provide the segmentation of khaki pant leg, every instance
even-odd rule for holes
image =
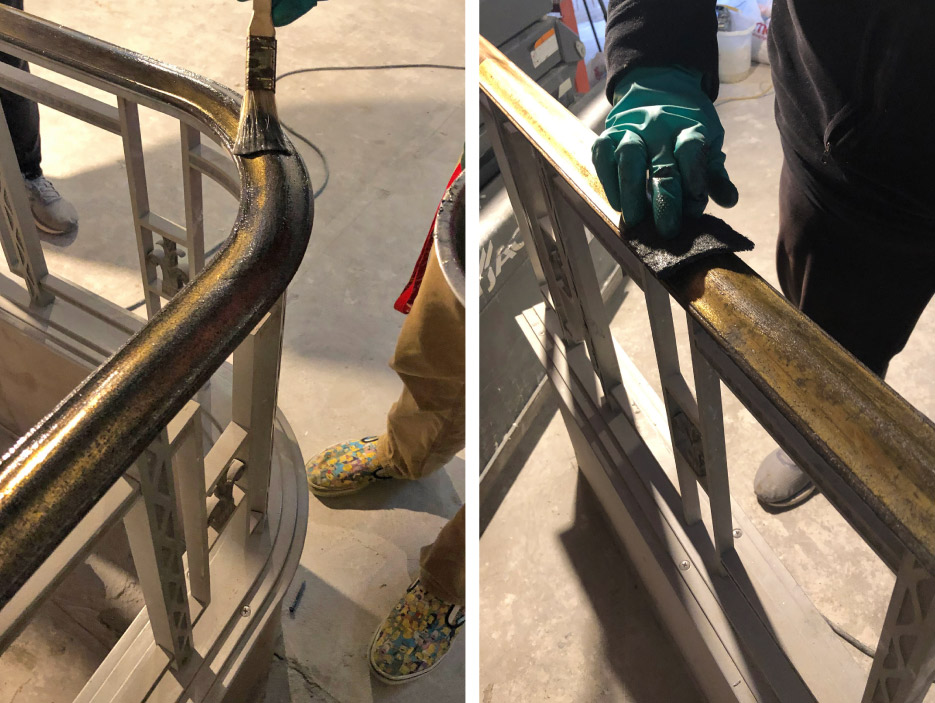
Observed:
[[[444,279],[433,248],[429,256],[428,266],[414,304],[402,327],[390,366],[396,371],[403,383],[403,391],[387,416],[387,432],[378,440],[377,462],[394,468],[403,477],[416,480],[444,466],[465,445],[464,419],[465,415],[465,311]]]
[[[463,606],[465,602],[465,509],[463,505],[456,515],[443,527],[434,544],[423,548],[421,556],[421,580],[427,591],[446,602]]]

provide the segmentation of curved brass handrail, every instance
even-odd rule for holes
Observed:
[[[281,295],[300,264],[309,241],[314,207],[308,175],[300,157],[294,150],[288,155],[263,154],[249,159],[232,156],[241,174],[240,210],[230,236],[214,260],[100,368],[95,371],[52,412],[16,443],[0,462],[0,608],[140,454],[245,337]],[[143,104],[158,104],[160,109],[212,133],[230,153],[238,122],[239,100],[234,93],[207,79],[23,13],[0,7],[0,37],[29,57],[66,75],[71,72]]]
[[[737,368],[750,386],[767,398],[819,458],[833,471],[898,541],[882,545],[868,531],[864,513],[856,513],[853,505],[826,491],[827,497],[894,569],[904,552],[910,551],[930,573],[935,573],[935,426],[797,310],[734,254],[706,259],[663,283],[669,292],[715,340],[723,356]],[[578,203],[571,203],[599,239],[612,250],[626,245],[618,229],[619,214],[610,207],[590,162],[594,133],[519,70],[500,52],[481,37],[479,76],[481,93],[531,144]]]

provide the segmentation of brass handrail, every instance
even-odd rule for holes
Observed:
[[[805,452],[830,468],[831,474],[815,473],[808,460],[801,461],[828,498],[893,570],[908,549],[930,573],[935,573],[935,425],[857,361],[736,256],[726,255],[700,262],[664,282],[666,289],[714,339],[722,364],[711,362],[742,401],[754,391],[766,398],[780,414],[785,425],[806,441],[792,457],[803,460]],[[548,164],[583,221],[615,257],[633,256],[618,229],[619,214],[610,207],[590,163],[594,134],[481,37],[479,52],[480,97],[504,115]],[[776,427],[766,427],[775,434],[782,434]]]
[[[314,207],[308,175],[300,157],[294,150],[287,155],[265,154],[250,158],[232,156],[241,176],[240,212],[224,246],[210,264],[101,367],[96,370],[54,410],[15,444],[0,461],[0,609],[142,452],[282,295],[303,258],[310,236]],[[20,12],[0,6],[0,48],[10,47],[30,60],[103,87],[145,105],[149,104],[213,135],[229,153],[235,138],[239,112],[239,96],[210,80]]]

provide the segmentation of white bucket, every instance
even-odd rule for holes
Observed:
[[[718,31],[717,36],[719,56],[719,78],[722,83],[733,83],[741,81],[749,75],[751,69],[752,43],[752,35],[756,25],[755,21],[742,15],[732,14],[732,31]]]
[[[770,19],[766,18],[756,24],[752,39],[752,60],[759,63],[765,64],[769,64],[768,47],[768,34]]]

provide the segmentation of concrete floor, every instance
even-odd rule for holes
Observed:
[[[596,498],[577,470],[572,446],[550,391],[548,406],[515,456],[511,467],[516,473],[515,481],[481,538],[479,562],[481,618],[480,663],[480,686],[482,703],[506,703],[512,701],[554,701],[558,703],[598,703],[606,700],[627,703],[702,703],[703,699],[694,686],[675,647],[652,614],[652,601],[606,524]]]
[[[674,648],[662,637],[646,597],[625,556],[616,547],[586,484],[578,481],[573,453],[561,418],[546,416],[511,470],[517,477],[481,539],[481,685],[486,703],[516,700],[620,701],[624,702],[699,700]],[[776,445],[729,391],[724,388],[724,415],[733,495],[821,612],[865,643],[875,648],[894,577],[821,495],[793,511],[773,516],[759,508],[752,491],[753,476],[760,462]],[[777,289],[774,259],[781,153],[770,94],[759,99],[719,103],[718,110],[726,131],[727,167],[740,192],[740,204],[731,210],[709,209],[756,242],[754,251],[740,255]],[[935,335],[935,307],[928,307],[906,349],[891,364],[887,382],[928,417],[935,417],[935,379],[925,372],[935,361],[931,341]],[[636,287],[624,299],[611,323],[612,332],[658,393],[659,387],[644,300]],[[742,83],[722,86],[720,99],[755,95],[770,87],[769,68],[761,65]],[[674,310],[684,372],[691,383],[684,312]],[[869,672],[870,660],[853,649],[854,658]]]
[[[336,441],[382,432],[386,412],[400,391],[399,381],[387,366],[403,318],[391,305],[406,282],[464,138],[464,75],[462,71],[411,69],[407,70],[303,74],[283,80],[277,92],[281,118],[316,143],[327,155],[331,172],[327,188],[317,201],[312,243],[289,291],[280,401],[307,458]],[[436,701],[463,701],[465,644],[460,639],[438,672],[410,686],[388,688],[370,679],[367,654],[372,632],[406,589],[418,567],[418,553],[457,510],[464,498],[464,461],[457,457],[442,471],[416,484],[381,486],[345,502],[324,503],[312,498],[305,549],[289,600],[303,581],[307,588],[294,620],[285,615],[283,644],[266,701],[272,703],[328,700],[349,703],[396,700],[415,695]],[[46,173],[81,212],[78,237],[44,243],[51,271],[127,306],[142,297],[120,139],[42,107],[43,164]],[[464,64],[464,6],[462,0],[448,0],[424,5],[368,0],[362,3],[325,2],[300,21],[279,31],[278,72],[313,66],[406,63]],[[249,5],[228,0],[169,0],[159,3],[27,1],[26,8],[53,21],[200,73],[242,92],[244,36],[250,15]],[[146,110],[141,110],[152,210],[177,221],[183,221],[177,122]],[[217,187],[206,184],[206,249],[225,238],[237,212],[234,201]],[[324,179],[321,159],[298,141],[316,187]],[[0,703],[9,703],[17,694],[0,683]]]

